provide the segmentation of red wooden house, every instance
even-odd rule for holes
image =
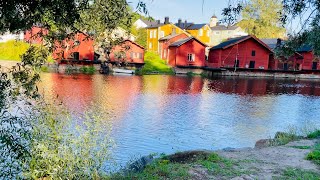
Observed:
[[[44,28],[36,26],[35,26],[30,29],[32,30],[29,30],[25,31],[24,36],[24,41],[32,44],[41,44],[43,43],[43,39],[42,37],[43,35],[47,35],[48,34],[48,30]]]
[[[144,64],[144,47],[130,40],[125,40],[120,44],[116,46],[111,50],[110,57],[110,62],[125,62],[133,64]]]
[[[269,58],[272,52],[272,50],[264,43],[260,40],[254,36],[249,35],[230,39],[218,45],[211,48],[209,54],[207,66],[209,67],[216,68],[224,67],[225,68],[233,68],[238,67],[236,68],[253,69],[268,69],[269,63]]]
[[[185,33],[181,33],[183,34],[175,34],[164,37],[159,39],[160,53],[160,57],[163,59],[168,60],[169,58],[169,46],[173,43],[177,41],[188,37]]]
[[[173,43],[169,46],[169,57],[168,64],[172,66],[191,67],[189,66],[199,67],[203,67],[205,64],[205,48],[208,46],[203,43],[194,37],[188,37],[177,41]]]
[[[94,59],[94,41],[92,38],[85,34],[81,33],[77,33],[73,38],[64,40],[63,43],[56,43],[56,48],[53,54],[53,58],[58,61],[65,60],[78,60],[93,61]]]
[[[320,68],[320,63],[318,62],[318,58],[316,58],[314,54],[311,46],[307,45],[304,45],[297,49],[297,53],[298,53],[302,56],[301,69],[304,70],[319,70]]]

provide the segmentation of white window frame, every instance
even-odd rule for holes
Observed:
[[[153,38],[153,30],[150,30],[150,38]]]
[[[164,31],[161,31],[160,34],[160,38],[163,38],[165,36]]]
[[[203,36],[203,29],[200,29],[199,32],[199,36]]]
[[[150,41],[149,45],[149,49],[152,49],[152,43]]]
[[[158,37],[157,36],[157,32],[158,31],[154,30],[154,38]]]
[[[188,62],[194,62],[195,60],[195,54],[189,53],[188,52],[187,57]]]
[[[208,29],[206,33],[207,37],[210,37],[210,31]]]

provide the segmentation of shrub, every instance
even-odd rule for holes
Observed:
[[[320,137],[320,130],[315,130],[317,131],[312,132],[307,135],[307,139],[308,138],[312,139]]]
[[[85,74],[93,74],[97,71],[96,70],[94,66],[83,66],[78,70],[81,72]]]
[[[18,41],[12,40],[13,41],[3,42],[5,43],[0,43],[0,60],[8,60],[21,61],[20,56],[26,52],[29,47],[29,44],[22,41]]]

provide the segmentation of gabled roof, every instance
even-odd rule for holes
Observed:
[[[159,39],[159,41],[162,41],[171,39],[181,34],[172,34],[167,36],[166,36]]]
[[[157,24],[157,22],[152,20],[152,21],[140,18],[140,20],[148,26],[151,26]]]
[[[305,44],[303,45],[295,51],[299,52],[308,52],[313,50],[312,46]]]
[[[146,49],[144,47],[135,42],[128,39],[125,40],[121,43],[123,43],[127,41],[132,43],[133,44],[134,44],[139,47],[143,49]]]
[[[277,46],[278,39],[276,38],[270,38],[268,39],[261,39],[261,41],[268,45],[271,49],[275,49]]]
[[[215,31],[230,30],[235,30],[239,27],[235,25],[233,26],[218,25],[210,28],[212,29],[210,30]]]
[[[192,37],[188,37],[177,41],[171,44],[169,47],[178,47],[184,44],[193,39],[195,40],[204,46],[208,46],[207,45],[203,43],[199,40],[197,38],[190,36]]]
[[[157,28],[162,26],[166,24],[162,23],[158,23],[160,24],[156,23],[155,23],[151,24],[152,25],[145,27],[148,29],[153,28]]]
[[[193,24],[187,28],[185,29],[190,30],[196,30],[200,29],[206,25],[208,24]]]
[[[193,23],[182,23],[178,24],[180,23],[175,23],[174,25],[182,29],[188,29],[191,25],[192,27]]]
[[[237,44],[238,44],[251,38],[252,38],[267,49],[272,52],[272,48],[271,50],[270,47],[259,39],[254,36],[249,35],[247,36],[243,36],[235,38],[233,38],[221,43],[218,45],[211,48],[210,50],[221,49],[225,49]]]

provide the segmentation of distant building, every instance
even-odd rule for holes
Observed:
[[[145,27],[151,26],[157,23],[155,22],[157,21],[150,20],[146,20],[141,18],[139,19],[132,24],[138,29],[143,28],[147,28]]]
[[[191,67],[201,67],[205,66],[205,59],[206,61],[205,54],[205,48],[208,46],[199,40],[194,37],[188,37],[177,41],[173,43],[169,46],[169,59],[168,63],[170,66]]]
[[[159,42],[159,39],[169,35],[179,34],[184,33],[184,30],[183,30],[174,24],[170,23],[169,21],[169,17],[165,17],[165,19],[164,23],[161,23],[160,20],[157,20],[156,23],[151,25],[146,28],[147,30],[147,50],[150,51],[157,52],[159,55],[161,52],[160,46]]]
[[[207,66],[214,68],[231,68],[254,69],[269,69],[269,59],[271,54],[273,53],[271,48],[260,40],[254,36],[248,35],[249,36],[244,36],[236,38],[233,38],[221,43],[218,45],[211,48],[209,54]]]
[[[231,38],[232,38],[249,35],[247,33],[238,26],[235,25],[231,26],[220,25],[217,17],[216,16],[212,16],[210,20],[209,27],[210,25],[211,30],[211,34],[209,46],[214,46],[218,44]]]

